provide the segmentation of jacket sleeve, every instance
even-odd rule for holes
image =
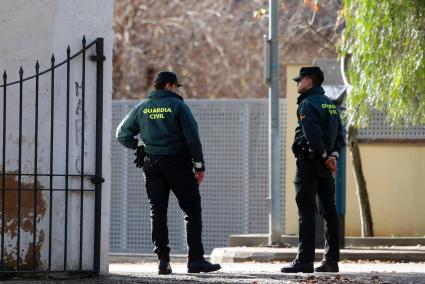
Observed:
[[[118,126],[116,132],[116,138],[121,144],[127,148],[133,149],[137,148],[138,141],[135,137],[140,131],[138,122],[137,117],[137,111],[138,107],[136,105],[131,111],[121,122]]]
[[[338,122],[337,135],[333,151],[338,153],[338,158],[341,151],[345,145],[345,137],[344,128],[343,128],[339,112],[338,111],[337,118]]]
[[[319,115],[318,111],[312,104],[307,101],[303,101],[300,106],[299,116],[299,120],[306,140],[309,147],[315,154],[323,158],[324,158],[328,155],[325,148],[322,138],[323,135],[319,120]]]
[[[182,129],[183,134],[190,153],[195,163],[196,162],[204,162],[203,155],[202,147],[199,135],[197,123],[192,114],[188,106],[182,101],[179,106],[177,114],[177,118]]]

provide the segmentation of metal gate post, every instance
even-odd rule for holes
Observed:
[[[104,51],[104,42],[103,38],[97,38],[96,43],[96,55],[89,58],[97,63],[96,74],[96,142],[95,165],[95,175],[94,179],[95,187],[95,217],[94,240],[94,271],[99,275],[100,269],[100,256],[101,234],[101,216],[102,184],[103,180],[102,175],[102,152],[103,118],[103,61],[105,60]]]

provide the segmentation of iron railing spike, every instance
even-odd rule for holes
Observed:
[[[55,61],[55,57],[54,54],[52,54],[51,61],[51,62],[53,65]]]
[[[22,80],[23,72],[23,67],[21,66],[20,65],[19,74]]]
[[[3,75],[4,82],[5,80],[6,82],[7,77],[7,73],[5,69]]]
[[[83,48],[84,46],[85,48],[86,42],[86,38],[84,34],[82,41]]]
[[[67,55],[69,56],[71,52],[70,46],[68,44],[67,51]]]
[[[36,71],[38,72],[39,70],[40,64],[39,66],[39,62],[37,59],[35,66]]]

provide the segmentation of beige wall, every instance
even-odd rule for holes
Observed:
[[[401,144],[378,144],[361,144],[360,149],[363,161],[363,168],[367,184],[376,236],[425,236],[425,145]],[[287,108],[286,149],[286,189],[285,210],[286,234],[298,234],[298,219],[297,210],[294,198],[294,191],[293,178],[295,174],[295,160],[290,148],[294,137],[294,131],[296,124],[296,97],[298,96],[295,83],[290,79],[296,76],[301,65],[288,65],[287,70]],[[346,186],[346,236],[360,236],[360,223],[358,202],[356,192],[350,153],[347,157]]]
[[[425,145],[391,144],[362,144],[360,147],[364,172],[367,184],[375,232],[375,236],[425,236]],[[352,236],[360,235],[360,229],[359,210],[350,155],[347,155],[347,175],[346,179],[347,195],[346,234]]]

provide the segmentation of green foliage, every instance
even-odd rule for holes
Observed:
[[[348,76],[352,88],[347,99],[347,113],[350,123],[360,127],[367,124],[372,109],[376,109],[386,111],[389,122],[394,125],[409,124],[425,124],[425,0],[345,0],[343,11],[346,23],[346,29],[342,38],[341,55],[351,55]]]

